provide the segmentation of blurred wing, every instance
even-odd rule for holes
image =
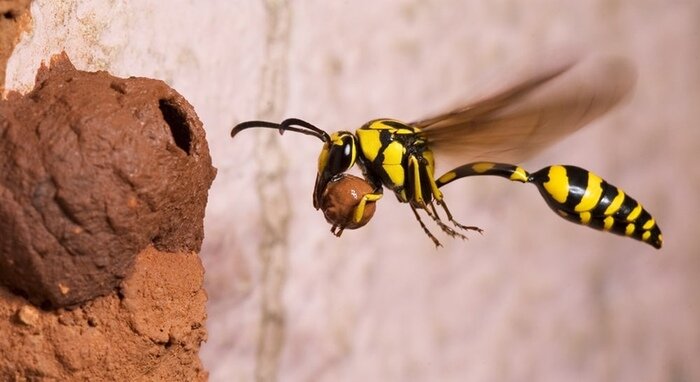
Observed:
[[[431,148],[441,156],[463,161],[484,160],[518,163],[582,127],[610,109],[624,97],[634,85],[635,79],[634,69],[626,60],[616,57],[596,57],[577,62],[571,61],[553,66],[531,76],[526,80],[495,94],[452,112],[410,124],[421,129]]]

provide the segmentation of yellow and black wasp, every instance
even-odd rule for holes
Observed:
[[[613,57],[596,57],[583,60],[573,60],[545,69],[503,90],[451,112],[413,123],[405,123],[392,119],[374,119],[353,132],[339,131],[331,134],[303,120],[292,118],[276,123],[261,121],[249,121],[238,124],[231,132],[231,137],[248,128],[268,128],[301,133],[319,138],[324,144],[318,159],[318,171],[313,194],[313,206],[319,210],[323,191],[329,183],[358,163],[366,181],[373,186],[374,192],[365,195],[355,209],[353,220],[360,221],[366,203],[382,198],[383,186],[392,190],[400,202],[409,204],[422,228],[438,247],[439,242],[423,222],[417,210],[423,210],[448,236],[465,238],[455,229],[481,231],[478,227],[462,225],[454,219],[447,206],[441,188],[455,180],[470,176],[496,175],[514,181],[534,184],[550,207],[558,214],[569,221],[641,240],[657,248],[662,247],[662,234],[654,219],[637,201],[593,173],[575,166],[552,165],[530,174],[519,166],[501,162],[519,162],[580,128],[613,107],[629,92],[634,82],[634,72],[625,59]],[[439,177],[434,177],[435,163],[434,153],[441,157],[473,162],[459,166]],[[435,204],[441,207],[453,228],[441,219]]]

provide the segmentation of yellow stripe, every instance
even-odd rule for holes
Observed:
[[[588,176],[588,183],[584,194],[579,204],[575,208],[575,212],[587,211],[591,210],[597,205],[599,201],[603,191],[601,185],[602,179],[589,171]]]
[[[405,175],[403,167],[399,165],[383,165],[382,167],[385,172],[389,177],[392,183],[392,184],[387,186],[395,187],[394,186],[400,187],[404,185],[405,181]]]
[[[351,144],[351,164],[352,162],[353,166],[357,159],[357,141],[358,140],[354,139],[352,140],[353,144]]]
[[[383,150],[384,158],[381,165],[401,165],[402,160],[405,154],[405,148],[402,144],[397,141],[394,141],[385,146],[384,151]]]
[[[623,202],[625,198],[625,194],[622,190],[618,189],[618,193],[611,203],[605,211],[604,214],[607,215],[611,215],[615,213],[619,209]]]
[[[609,216],[604,219],[604,230],[606,230],[606,231],[611,229],[614,223],[614,221],[613,217]]]
[[[510,176],[510,180],[515,181],[519,181],[525,183],[529,182],[528,181],[528,175],[526,171],[522,168],[518,166]]]
[[[625,231],[625,235],[629,236],[633,234],[635,229],[635,228],[634,224],[628,224],[626,227]]]
[[[378,130],[362,129],[358,129],[356,132],[361,143],[361,147],[364,157],[368,159],[369,161],[373,161],[377,156],[382,146],[380,139],[380,133]]]
[[[644,224],[642,228],[645,230],[648,230],[652,228],[655,224],[655,220],[652,218],[651,218]]]
[[[440,183],[446,183],[451,181],[456,177],[456,173],[454,171],[450,171],[439,178],[438,181]]]
[[[546,190],[553,198],[555,200],[560,203],[564,203],[567,199],[569,186],[566,170],[563,166],[556,165],[551,167],[548,174],[550,181],[543,183]]]
[[[495,166],[495,164],[490,162],[481,162],[473,165],[472,164],[472,169],[477,173],[483,173],[491,169]]]
[[[651,233],[648,231],[647,231],[643,233],[642,238],[643,241],[649,241],[647,240],[651,237]]]
[[[580,212],[581,223],[585,225],[587,225],[590,221],[591,217],[591,213],[589,212],[582,212],[581,214]]]
[[[642,208],[641,204],[637,203],[637,206],[631,211],[626,220],[629,222],[636,220],[636,219],[640,214],[642,210]]]
[[[329,146],[325,143],[324,146],[318,158],[318,172],[321,173],[325,168],[327,164],[328,160],[329,150]]]

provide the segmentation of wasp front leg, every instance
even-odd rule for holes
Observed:
[[[355,208],[353,215],[353,223],[360,223],[364,215],[366,206],[368,202],[375,202],[382,198],[383,193],[379,192],[380,193],[372,193],[363,195],[358,204]]]

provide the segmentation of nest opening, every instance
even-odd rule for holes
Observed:
[[[169,127],[173,138],[176,145],[188,155],[191,153],[191,133],[189,124],[187,122],[187,116],[172,100],[162,99],[159,102],[159,107],[165,121]]]

